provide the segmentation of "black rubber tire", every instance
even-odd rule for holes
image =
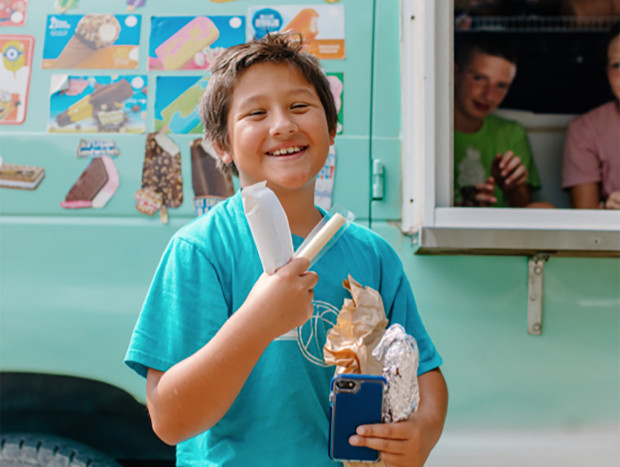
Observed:
[[[85,445],[69,439],[45,434],[21,433],[3,433],[0,438],[0,467],[123,467],[119,463],[104,454]]]

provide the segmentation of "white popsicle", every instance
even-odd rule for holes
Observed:
[[[296,253],[294,257],[303,257],[311,261],[329,241],[333,236],[345,223],[345,219],[340,213],[335,213],[330,219],[303,249]]]

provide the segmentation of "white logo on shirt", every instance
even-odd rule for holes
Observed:
[[[312,317],[302,326],[290,331],[276,339],[279,341],[297,341],[299,348],[301,352],[307,360],[316,365],[324,367],[328,367],[323,358],[323,348],[326,341],[327,332],[335,325],[339,310],[329,303],[321,301],[313,301],[314,311]]]

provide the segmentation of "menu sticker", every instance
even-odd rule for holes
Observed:
[[[344,74],[341,72],[328,72],[326,74],[334,100],[338,117],[337,126],[337,134],[342,134],[344,121],[343,120],[343,101],[344,79]]]
[[[320,59],[343,59],[345,55],[345,14],[343,5],[286,5],[282,6],[268,6],[248,7],[248,33],[249,37],[263,38],[267,33],[281,32],[286,33],[299,33],[303,38],[306,50]]]
[[[2,59],[0,66],[0,124],[20,125],[25,121],[33,56],[34,40],[33,36],[15,35],[0,35],[0,52]]]
[[[42,68],[87,69],[92,68],[103,69],[137,69],[139,57],[139,48],[141,17],[136,15],[87,14],[89,15],[51,15],[47,17],[45,41],[43,53]]]
[[[28,0],[0,0],[0,27],[20,26],[24,26],[26,18],[26,13],[28,2]]]
[[[50,115],[48,123],[48,131],[55,133],[81,133],[104,132],[140,133],[146,132],[147,79],[146,75],[105,76],[79,76],[53,75],[50,96]]]
[[[197,76],[185,76],[181,77],[157,77],[156,86],[154,131],[182,134],[197,133],[202,133],[202,125],[200,119],[198,104],[207,85],[208,78]]]
[[[336,156],[335,148],[332,144],[329,149],[328,156],[324,166],[317,176],[315,188],[315,195],[314,200],[316,205],[326,210],[330,209],[332,205],[332,198],[334,181]]]
[[[241,16],[168,16],[166,17],[151,17],[151,34],[149,46],[148,70],[208,70],[216,57],[220,55],[225,48],[245,42],[245,18]]]

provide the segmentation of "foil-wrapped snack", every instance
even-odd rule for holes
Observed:
[[[420,397],[417,376],[419,361],[419,351],[415,338],[408,334],[400,324],[393,324],[385,332],[381,340],[373,350],[372,355],[383,364],[383,375],[388,382],[384,392],[383,409],[383,422],[388,423],[407,420],[417,409]]]

